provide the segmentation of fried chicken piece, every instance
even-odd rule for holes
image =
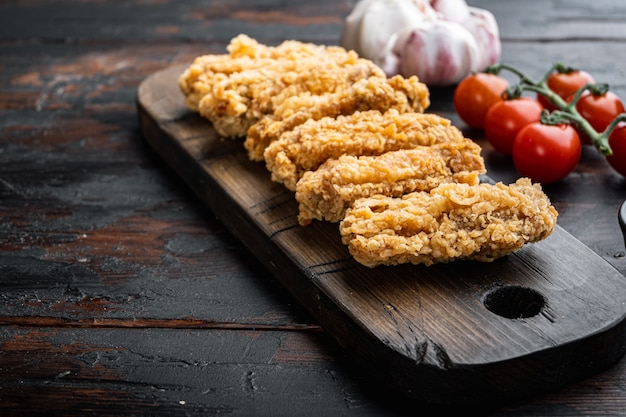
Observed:
[[[246,35],[241,34],[231,39],[227,48],[228,54],[210,54],[197,57],[194,61],[180,76],[178,82],[180,88],[185,95],[186,102],[190,109],[197,111],[200,100],[211,91],[213,81],[212,77],[218,74],[228,76],[248,70],[258,70],[278,64],[286,66],[285,70],[292,70],[297,67],[297,59],[310,59],[312,55],[334,55],[352,63],[357,57],[354,53],[350,54],[340,47],[330,47],[290,40],[285,41],[275,47],[262,44]]]
[[[270,143],[276,140],[284,133],[309,120],[318,120],[324,117],[330,117],[334,118],[341,115],[348,115],[358,111],[377,110],[384,112],[390,109],[396,109],[399,113],[412,112],[423,112],[430,105],[428,88],[415,77],[405,78],[398,76],[390,78],[371,77],[362,79],[343,88],[339,88],[335,91],[318,95],[314,95],[307,92],[301,94],[284,97],[280,95],[276,98],[273,114],[265,116],[249,129],[244,145],[247,150],[251,160],[262,161],[264,151]]]
[[[488,262],[516,251],[527,243],[544,239],[552,233],[556,225],[557,213],[538,183],[533,185],[529,178],[523,178],[508,186],[501,183],[472,185],[457,183],[445,183],[428,192],[414,192],[397,199],[379,195],[357,200],[347,213],[340,225],[342,240],[356,260],[367,267],[407,263],[428,265],[460,259]]]
[[[185,96],[185,103],[192,111],[197,111],[200,100],[211,91],[213,79],[218,73],[226,76],[246,70],[257,69],[261,68],[275,59],[279,48],[272,48],[261,44],[245,35],[239,35],[231,40],[227,48],[229,54],[212,54],[199,56],[194,61],[180,76],[178,80],[179,87]],[[284,44],[283,49],[287,50],[290,44]]]
[[[275,99],[279,96],[284,97],[306,93],[317,95],[332,92],[339,88],[344,88],[362,79],[371,77],[386,78],[385,73],[371,61],[361,58],[353,51],[349,51],[337,46],[326,46],[294,41],[286,41],[275,47],[263,45],[245,35],[238,35],[228,46],[229,54],[197,57],[194,63],[179,77],[179,85],[186,97],[187,106],[212,122],[217,132],[224,137],[244,137],[251,126],[265,115],[273,113]]]
[[[343,155],[360,155],[367,156],[378,155],[390,151],[413,148],[417,146],[427,146],[448,141],[465,140],[463,134],[446,119],[434,114],[418,113],[401,113],[393,109],[383,113],[374,109],[335,118],[325,117],[318,120],[310,120],[285,133],[277,140],[271,143],[264,152],[265,161],[273,181],[283,183],[290,191],[295,191],[297,182],[305,172],[315,170],[328,159],[338,158]]]
[[[479,175],[486,172],[480,146],[467,138],[466,140],[447,142],[405,150],[392,151],[376,156],[359,156],[344,155],[337,159],[329,159],[316,170],[305,172],[297,184],[295,197],[299,204],[299,223],[303,226],[308,225],[313,219],[337,222],[343,219],[346,211],[356,199],[381,194],[390,197],[399,197],[410,192],[421,191],[428,191],[444,183],[457,182],[475,185],[479,183]]]

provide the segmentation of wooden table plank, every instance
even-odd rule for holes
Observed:
[[[0,411],[3,416],[22,416],[51,415],[80,416],[90,413],[102,416],[143,415],[164,416],[180,413],[193,416],[221,414],[236,415],[272,415],[281,416],[302,415],[302,411],[309,409],[312,416],[327,413],[351,416],[412,416],[417,408],[421,415],[440,415],[445,412],[462,413],[468,409],[434,407],[408,400],[373,384],[363,369],[354,367],[334,343],[321,333],[250,330],[245,331],[176,329],[61,329],[57,327],[9,328],[0,329],[0,368],[4,370],[2,375]],[[619,386],[624,384],[625,364],[621,362],[608,371],[532,401],[493,410],[486,403],[484,409],[475,409],[476,414],[500,417],[539,415],[559,417],[594,415],[599,404],[604,404],[603,416],[621,416],[626,403]]]
[[[343,18],[351,11],[354,0],[325,0],[312,4],[297,2],[225,2],[217,0],[182,2],[173,0],[141,2],[85,2],[78,0],[63,0],[54,2],[36,1],[19,4],[13,3],[0,4],[0,38],[9,40],[42,39],[55,43],[126,42],[150,43],[155,42],[177,42],[199,41],[222,45],[241,32],[270,43],[277,43],[287,38],[302,39],[318,42],[328,42],[331,34],[336,40],[343,24]]]
[[[626,4],[610,0],[600,0],[591,2],[584,0],[552,1],[532,0],[523,2],[490,0],[467,1],[489,10],[497,17],[503,41],[544,43],[545,42],[572,42],[592,40],[598,41],[615,40],[623,41],[626,34],[626,29],[622,23],[626,17]],[[540,56],[550,56],[545,53]]]
[[[131,41],[141,42],[210,41],[213,45],[226,43],[239,33],[246,33],[267,43],[276,43],[288,38],[307,40],[323,43],[338,39],[344,17],[348,15],[356,0],[321,0],[312,5],[299,2],[258,3],[250,2],[224,3],[218,0],[179,2],[172,0],[153,2],[105,2],[85,3],[79,0],[63,0],[52,3],[43,1],[25,2],[21,4],[7,3],[0,5],[0,38],[12,40],[40,38],[56,42]],[[468,4],[486,8],[497,16],[503,41],[525,41],[530,42],[592,40],[622,40],[626,35],[626,29],[622,23],[626,17],[626,6],[613,0],[602,0],[591,2],[583,0],[571,0],[566,3],[558,0],[503,1],[495,0],[469,0]]]
[[[24,329],[3,328],[0,334],[3,348],[0,352],[0,369],[4,370],[2,377],[0,412],[4,416],[12,415],[29,416],[58,411],[66,415],[83,415],[95,412],[101,416],[139,415],[168,415],[183,413],[187,415],[210,415],[224,413],[231,415],[250,415],[250,410],[257,410],[253,414],[286,416],[299,414],[299,410],[313,408],[319,413],[336,413],[339,409],[342,415],[360,415],[364,406],[385,415],[395,415],[378,403],[380,397],[369,398],[369,393],[346,376],[347,369],[334,359],[340,354],[332,343],[320,334],[255,330],[231,331],[226,330],[128,329],[64,329],[43,327]],[[299,353],[303,346],[307,347],[307,357]],[[22,361],[25,354],[30,356],[29,361]],[[18,403],[21,410],[12,413]],[[328,392],[338,393],[329,397]]]

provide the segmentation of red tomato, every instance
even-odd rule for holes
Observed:
[[[621,99],[615,94],[609,91],[602,95],[595,95],[588,91],[586,91],[577,103],[576,107],[580,115],[587,120],[597,132],[602,133],[617,116],[625,111],[624,105]],[[588,137],[578,129],[579,136],[584,143],[591,143]]]
[[[544,108],[538,101],[527,97],[523,97],[518,99],[506,100],[498,102],[489,109],[485,117],[484,129],[486,138],[495,149],[500,152],[506,154],[512,154],[513,143],[517,134],[522,128],[531,123],[539,121]]]
[[[453,100],[455,109],[462,120],[471,127],[483,129],[484,123],[484,118],[489,108],[495,103],[502,100],[502,95],[508,86],[508,82],[503,78],[497,75],[485,73],[475,73],[462,80],[455,89]]]
[[[577,90],[590,83],[595,83],[595,80],[588,72],[577,70],[569,72],[554,72],[547,78],[547,84],[550,89],[566,101],[570,100]],[[552,111],[557,108],[541,95],[538,95],[538,100],[543,104],[545,108]]]
[[[607,160],[613,169],[626,178],[626,123],[619,123],[611,133],[609,140],[609,145],[612,150],[612,156],[607,156]]]
[[[576,131],[571,125],[546,125],[539,122],[534,122],[521,129],[513,144],[512,156],[515,167],[521,175],[531,178],[534,182],[551,183],[558,181],[566,177],[575,167],[580,159],[581,151],[581,143]]]

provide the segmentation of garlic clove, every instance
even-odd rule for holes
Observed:
[[[342,30],[340,37],[340,44],[348,50],[360,51],[360,33],[361,21],[363,16],[371,5],[380,0],[360,0],[355,6],[351,12],[346,18]]]
[[[480,57],[478,45],[471,33],[459,24],[442,20],[424,22],[399,34],[393,50],[400,63],[400,73],[405,76],[417,75],[421,82],[434,86],[451,85],[457,83],[473,71],[477,70]]]
[[[470,18],[470,9],[465,0],[430,0],[430,4],[433,9],[440,14],[441,19],[453,22],[462,22]]]
[[[341,45],[348,49],[353,49],[358,52],[360,56],[371,60],[378,65],[390,76],[399,73],[399,63],[392,50],[398,31],[411,27],[427,19],[433,19],[437,17],[436,12],[430,8],[427,0],[365,0],[358,3],[346,20],[341,37]]]
[[[478,65],[478,70],[484,70],[489,66],[499,62],[501,55],[501,45],[498,25],[494,15],[490,11],[483,9],[474,7],[470,7],[470,18],[461,24],[473,35],[476,40],[481,56]]]

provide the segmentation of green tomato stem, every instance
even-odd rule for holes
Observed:
[[[519,84],[509,88],[505,94],[505,99],[520,98],[522,91],[530,91],[541,95],[547,99],[557,110],[553,112],[552,117],[542,117],[542,122],[548,124],[574,123],[590,140],[594,147],[602,154],[608,156],[613,155],[609,143],[609,137],[612,131],[620,121],[626,121],[626,113],[619,115],[607,128],[604,132],[597,132],[586,119],[580,115],[576,106],[585,91],[589,90],[593,94],[605,94],[609,88],[608,84],[588,84],[578,90],[571,101],[567,102],[549,88],[547,81],[552,72],[568,72],[574,70],[556,62],[538,83],[516,68],[505,64],[496,64],[489,67],[485,72],[498,75],[502,70],[506,70],[518,76]]]

